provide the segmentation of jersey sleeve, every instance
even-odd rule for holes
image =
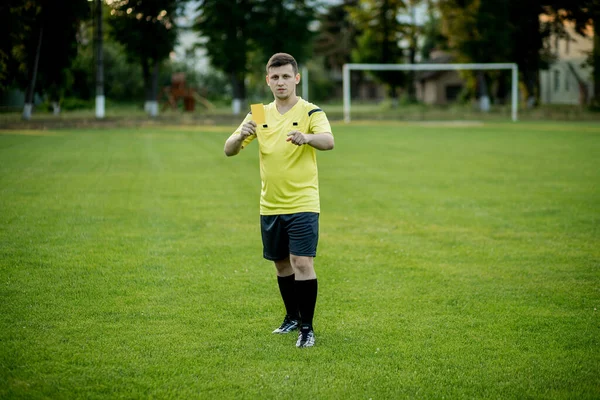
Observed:
[[[242,122],[234,132],[232,135],[239,135],[241,131],[241,129],[244,124],[252,119],[252,114],[248,113],[244,120]],[[256,135],[249,135],[243,142],[241,147],[242,149],[246,147],[250,142],[256,138]]]
[[[326,115],[321,109],[315,108],[309,112],[309,132],[315,134],[324,133],[329,132],[327,133],[332,133],[331,127]]]

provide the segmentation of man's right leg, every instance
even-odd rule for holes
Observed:
[[[260,219],[261,223],[261,232],[263,244],[263,257],[274,262],[277,272],[277,279],[279,288],[286,310],[286,315],[283,322],[280,327],[273,331],[273,333],[287,333],[298,328],[299,322],[299,315],[295,293],[295,275],[289,259],[289,250],[288,235],[282,222],[280,216],[267,216],[261,215]]]
[[[300,319],[298,309],[298,305],[295,290],[295,275],[289,257],[278,261],[274,261],[277,272],[277,277],[279,289],[286,309],[286,316],[281,326],[272,332],[275,333],[288,333],[298,328]]]

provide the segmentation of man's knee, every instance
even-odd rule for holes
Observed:
[[[291,255],[290,260],[293,267],[294,271],[297,275],[307,277],[311,277],[315,275],[314,268],[313,257],[297,256]]]
[[[274,261],[275,266],[277,271],[277,275],[283,277],[291,275],[294,273],[290,260],[289,256],[288,258],[282,260]]]

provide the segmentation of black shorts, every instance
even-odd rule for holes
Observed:
[[[290,255],[315,257],[318,243],[319,225],[319,214],[312,212],[301,212],[301,213],[277,215],[260,215],[263,246],[263,255],[265,259],[276,261],[282,260],[286,258]]]

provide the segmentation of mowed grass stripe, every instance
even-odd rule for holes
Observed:
[[[259,175],[256,143],[250,145],[241,156],[227,159],[221,149],[232,128],[174,128],[62,130],[55,136],[0,135],[0,295],[2,301],[0,367],[0,397],[51,397],[272,398],[276,397],[361,398],[482,398],[598,398],[598,390],[599,221],[600,130],[590,124],[540,124],[522,123],[459,127],[421,126],[407,124],[335,125],[336,150],[318,154],[322,201],[321,236],[317,266],[321,288],[316,319],[318,346],[305,352],[294,348],[295,337],[274,337],[269,333],[283,315],[271,264],[262,260],[258,217]]]

